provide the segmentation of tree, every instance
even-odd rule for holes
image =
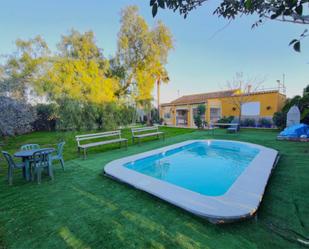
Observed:
[[[168,73],[164,65],[167,64],[167,60],[169,52],[173,47],[172,35],[170,31],[165,27],[163,23],[159,21],[153,32],[153,38],[154,42],[156,45],[156,50],[158,57],[158,61],[154,71],[154,77],[156,78],[157,92],[157,107],[159,111],[160,112],[160,89],[161,83],[168,83],[170,79],[169,78]],[[159,116],[160,118],[160,113],[159,114],[158,112]]]
[[[242,108],[244,104],[253,101],[254,99],[253,95],[249,93],[253,93],[257,91],[258,91],[261,85],[264,80],[262,79],[254,78],[245,80],[242,73],[237,73],[235,77],[230,81],[227,81],[227,89],[233,91],[234,91],[234,95],[232,97],[228,98],[227,99],[227,100],[232,107],[234,111],[238,114],[238,118],[239,122],[240,122],[242,115]]]
[[[15,43],[17,51],[11,55],[9,57],[5,64],[1,67],[0,71],[0,92],[5,92],[10,96],[17,99],[21,99],[25,100],[27,97],[27,89],[32,88],[35,84],[35,83],[41,76],[45,72],[44,68],[46,64],[47,58],[50,52],[46,43],[40,36],[38,36],[32,39],[26,40],[17,39]]]
[[[308,93],[309,95],[309,83],[303,90],[303,96],[307,95]]]
[[[198,104],[197,111],[196,115],[194,115],[194,122],[196,126],[200,129],[204,127],[205,123],[205,122],[206,121],[202,120],[202,116],[206,115],[205,114],[205,112],[206,108],[204,104],[200,104],[199,106]]]
[[[158,71],[156,77],[157,93],[157,105],[158,115],[158,119],[160,116],[160,91],[161,83],[168,83],[169,81],[169,79],[167,71],[163,68],[160,68],[162,69]]]
[[[168,30],[161,21],[152,29],[149,28],[143,17],[139,15],[137,6],[130,6],[122,11],[121,18],[121,28],[118,37],[118,42],[117,59],[115,60],[117,63],[116,72],[125,72],[119,91],[117,93],[118,96],[123,96],[129,92],[133,93],[133,98],[141,103],[145,103],[152,100],[152,93],[155,83],[160,85],[161,81],[168,79],[167,72],[165,68],[169,51],[173,48],[172,36],[169,30]]]
[[[287,114],[291,107],[295,105],[299,108],[301,115],[301,122],[307,124],[309,124],[309,94],[305,91],[308,87],[308,86],[304,89],[303,96],[301,96],[297,95],[290,99],[287,99],[281,111],[274,114],[273,119],[273,120],[277,127],[284,128],[286,124],[286,120]]]
[[[103,56],[100,50],[96,45],[94,39],[94,34],[91,30],[82,34],[77,31],[73,30],[67,35],[62,37],[62,41],[58,44],[59,52],[58,56],[51,58],[53,63],[42,80],[44,81],[44,85],[40,85],[43,92],[48,92],[51,98],[54,100],[65,98],[86,102],[100,104],[113,101],[115,97],[115,92],[118,87],[118,80],[109,75],[108,76],[109,66],[108,61]]]
[[[308,5],[308,0],[233,0],[222,0],[218,7],[215,9],[214,14],[230,20],[242,15],[258,15],[258,20],[251,27],[255,27],[261,24],[266,20],[273,20],[298,24],[307,25],[309,24]],[[186,18],[189,13],[194,9],[207,3],[210,0],[150,0],[150,4],[152,7],[152,13],[155,17],[159,8],[165,9],[166,8],[171,9],[175,12],[177,10]],[[295,51],[300,51],[300,44],[301,40],[308,36],[308,29],[305,29],[298,39],[293,39],[290,43],[293,47]]]

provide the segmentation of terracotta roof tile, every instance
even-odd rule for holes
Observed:
[[[238,94],[236,93],[238,89],[221,91],[206,93],[189,95],[185,95],[169,103],[160,104],[162,105],[160,106],[182,105],[180,104],[192,104],[205,103],[208,99],[219,98],[230,97],[234,95],[237,96]],[[266,91],[260,91],[249,93],[245,93],[242,95],[249,95],[264,94],[278,92],[278,90],[268,90]]]
[[[207,99],[217,98],[228,97],[232,96],[235,92],[237,90],[229,90],[225,91],[222,91],[206,93],[190,95],[186,95],[179,98],[169,103],[173,105],[178,104],[188,104],[201,103],[206,102]]]

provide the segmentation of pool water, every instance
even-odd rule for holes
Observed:
[[[209,196],[219,196],[225,194],[237,179],[259,152],[259,149],[251,147],[246,144],[236,143],[224,141],[202,141],[200,142],[194,142],[190,144],[158,154],[147,157],[131,162],[124,164],[125,167],[138,172],[161,180],[198,193]]]

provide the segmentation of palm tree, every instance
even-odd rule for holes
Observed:
[[[156,73],[155,76],[156,76],[157,94],[157,104],[159,119],[160,117],[160,87],[162,82],[164,83],[168,83],[170,79],[169,78],[167,70],[162,66]]]

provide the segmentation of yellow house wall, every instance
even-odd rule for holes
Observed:
[[[278,111],[280,111],[283,107],[285,104],[286,100],[286,96],[281,94],[278,94]]]
[[[242,99],[246,102],[260,102],[260,116],[265,117],[269,116],[273,116],[274,113],[281,110],[282,107],[285,100],[285,96],[278,93],[264,93],[266,94],[261,94],[251,95]],[[223,98],[221,99],[222,103],[222,116],[238,116],[240,110],[238,110],[236,106],[233,104],[232,96],[231,98]],[[236,109],[234,112],[233,107],[235,107]],[[270,106],[269,110],[268,111],[267,107]],[[237,99],[239,97],[233,97]]]
[[[190,105],[188,105],[187,108],[188,108],[187,119],[187,123],[188,127],[191,127],[191,117],[192,109]]]
[[[206,106],[206,111],[205,118],[208,123],[210,122],[210,108],[213,107],[220,107],[221,109],[221,116],[222,114],[222,100],[220,99],[208,99]]]
[[[176,109],[173,105],[172,110],[172,123],[175,127],[176,123]]]
[[[268,93],[251,95],[242,99],[246,102],[260,102],[260,117],[272,117],[275,112],[280,111],[284,104],[287,96],[274,92],[276,93]],[[237,107],[233,103],[230,96],[230,98],[210,99],[207,100],[205,114],[205,119],[208,123],[210,119],[210,107],[215,106],[221,106],[221,116],[239,116],[239,110],[233,110],[233,107]],[[188,109],[188,127],[194,126],[194,122],[192,117],[193,113],[193,108],[197,107],[197,104],[193,104],[191,105],[167,106],[161,107],[160,112],[161,118],[163,118],[167,123],[172,125],[176,125],[176,109]],[[172,118],[168,119],[164,119],[164,112],[170,112]],[[271,107],[268,111],[267,108],[269,106]]]
[[[169,125],[174,125],[176,124],[175,119],[176,118],[174,114],[175,112],[175,107],[171,106],[165,106],[160,108],[160,118],[164,119],[164,123],[165,122]],[[164,117],[165,112],[166,113],[170,113],[170,117],[169,119]]]

